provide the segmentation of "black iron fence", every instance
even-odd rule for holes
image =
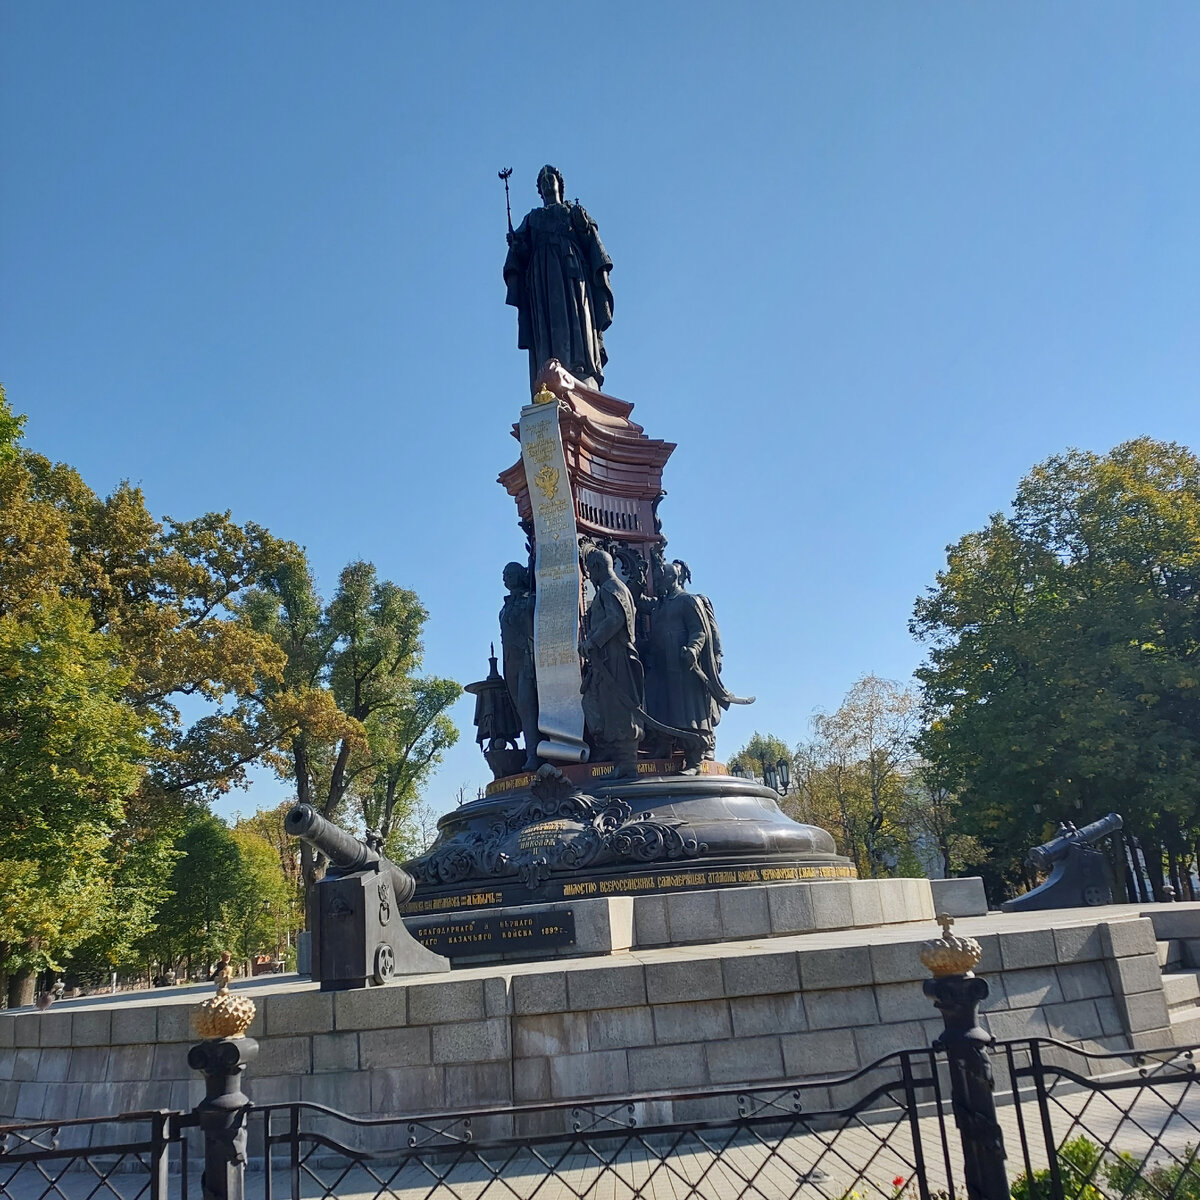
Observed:
[[[1000,1078],[1008,1081],[1010,1091],[1000,1096],[999,1112],[1009,1130],[1010,1166],[1016,1179],[1010,1193],[1019,1200],[1101,1200],[1108,1197],[1141,1200],[1200,1200],[1200,1093],[1195,1061],[1196,1047],[1173,1048],[1129,1054],[1092,1054],[1054,1041],[1037,1040],[999,1044],[996,1055]]]
[[[829,1200],[940,1200],[998,1196],[1037,1200],[1200,1200],[1200,1095],[1193,1048],[1095,1054],[1048,1039],[1001,1042],[992,1051],[994,1114],[974,1110],[955,1075],[955,1059],[942,1048],[900,1051],[846,1076],[779,1086],[640,1095],[594,1103],[530,1105],[382,1119],[359,1118],[305,1102],[231,1108],[222,1131],[201,1113],[145,1112],[110,1118],[0,1126],[0,1196],[14,1200],[156,1200],[251,1196],[265,1200],[314,1200],[351,1196],[365,1200],[723,1200],[793,1198]],[[202,1161],[210,1170],[204,1186],[197,1176]]]
[[[192,1114],[150,1110],[103,1117],[0,1126],[0,1197],[73,1199],[79,1197],[119,1200],[165,1200],[171,1192],[171,1172],[176,1173],[175,1191],[188,1176],[187,1144],[180,1131],[196,1122]]]
[[[641,1096],[589,1105],[544,1105],[386,1121],[350,1118],[314,1104],[292,1103],[262,1109],[261,1155],[267,1196],[451,1197],[475,1200],[531,1200],[543,1196],[614,1200],[641,1198],[824,1197],[913,1195],[928,1200],[941,1191],[951,1194],[952,1151],[943,1118],[942,1085],[933,1051],[898,1052],[841,1079],[779,1087]]]

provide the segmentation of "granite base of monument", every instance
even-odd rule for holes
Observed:
[[[778,938],[807,933],[863,929],[932,920],[936,911],[927,879],[876,879],[755,884],[634,896],[611,896],[493,908],[451,910],[442,915],[406,915],[405,924],[416,939],[461,967],[488,963],[617,954],[623,951]]]

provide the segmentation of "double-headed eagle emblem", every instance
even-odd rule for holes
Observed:
[[[552,500],[557,490],[559,478],[559,469],[545,463],[534,477],[533,482],[545,496],[547,500]]]

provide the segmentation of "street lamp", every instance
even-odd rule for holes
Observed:
[[[782,796],[786,796],[790,789],[790,764],[786,758],[781,757],[774,763],[763,761],[763,778],[766,785]]]
[[[790,764],[786,758],[780,758],[777,763],[777,768],[780,785],[781,794],[786,795],[790,789]]]

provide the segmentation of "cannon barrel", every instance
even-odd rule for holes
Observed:
[[[287,833],[306,842],[325,855],[338,870],[344,873],[377,868],[391,878],[398,905],[406,903],[415,892],[416,879],[359,839],[321,816],[309,804],[300,803],[289,810],[285,818],[285,829]]]
[[[1064,857],[1072,845],[1092,846],[1106,836],[1123,829],[1123,819],[1119,814],[1111,813],[1106,816],[1081,828],[1059,836],[1030,850],[1027,859],[1030,866],[1042,871],[1050,870],[1051,865]]]

